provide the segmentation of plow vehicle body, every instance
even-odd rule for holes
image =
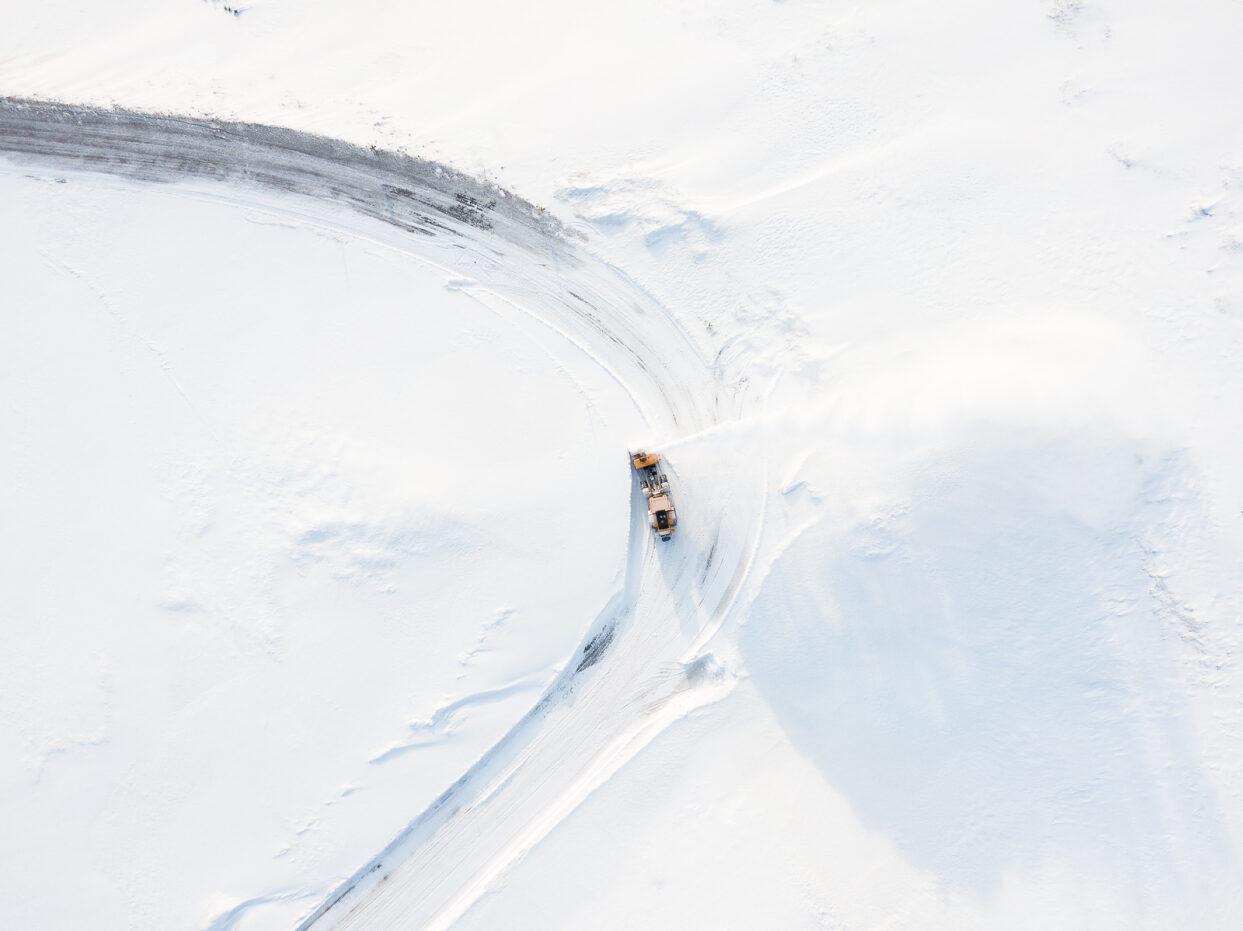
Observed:
[[[656,453],[650,453],[640,450],[631,454],[632,464],[638,476],[641,490],[647,500],[649,524],[655,533],[664,541],[669,541],[677,525],[677,514],[670,491],[668,476],[660,471],[661,456]]]

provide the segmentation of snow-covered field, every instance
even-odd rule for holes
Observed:
[[[151,0],[122,5],[50,3],[0,6],[0,439],[0,863],[0,928],[1165,927],[1237,928],[1243,920],[1243,278],[1243,12],[1236,3],[693,3],[507,5]],[[624,450],[643,443],[666,452],[683,526],[669,545],[647,534]]]

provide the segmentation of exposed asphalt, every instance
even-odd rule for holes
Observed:
[[[69,170],[87,170],[156,183],[200,179],[255,186],[338,202],[375,219],[424,236],[459,236],[465,226],[487,231],[511,243],[548,246],[565,240],[566,230],[554,216],[498,186],[430,160],[283,128],[247,123],[0,97],[0,152],[8,161]]]

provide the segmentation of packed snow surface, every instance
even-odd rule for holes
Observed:
[[[644,3],[605,13],[560,0],[540,5],[155,1],[81,7],[59,1],[5,9],[0,41],[0,438],[0,621],[0,867],[9,885],[0,927],[41,928],[1235,927],[1243,923],[1243,418],[1243,136],[1238,4],[996,4]],[[624,451],[639,444],[665,452],[681,524],[669,545],[652,539]]]

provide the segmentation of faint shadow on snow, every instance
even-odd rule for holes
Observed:
[[[335,578],[356,583],[367,581],[381,585],[382,590],[391,589],[394,571],[410,560],[434,555],[440,557],[447,553],[468,553],[478,549],[482,538],[479,529],[466,521],[436,513],[407,514],[404,522],[372,522],[361,520],[318,522],[296,532],[290,550],[290,560],[299,567],[321,566]]]
[[[1170,610],[1168,585],[1154,585],[1153,554],[1171,547],[1188,522],[1179,509],[1194,498],[1181,454],[1154,457],[1125,439],[1080,438],[1026,448],[1018,441],[1005,453],[964,452],[953,463],[924,464],[922,485],[891,514],[844,528],[820,521],[785,552],[767,579],[742,636],[742,650],[755,684],[796,746],[850,802],[861,824],[890,838],[904,857],[947,889],[985,897],[997,892],[1011,870],[1044,864],[1104,871],[1126,887],[1137,907],[1193,894],[1210,898],[1230,861],[1214,795],[1202,770],[1186,704],[1186,676],[1196,674],[1186,646],[1185,614]],[[1069,485],[1079,504],[1068,505],[1061,492]]]
[[[722,237],[722,229],[713,218],[681,203],[658,181],[645,178],[626,178],[598,184],[581,184],[568,186],[556,192],[557,198],[571,205],[576,214],[599,232],[608,235],[630,230],[639,231],[648,250],[661,256],[678,247],[685,248],[696,262],[707,257]]]

